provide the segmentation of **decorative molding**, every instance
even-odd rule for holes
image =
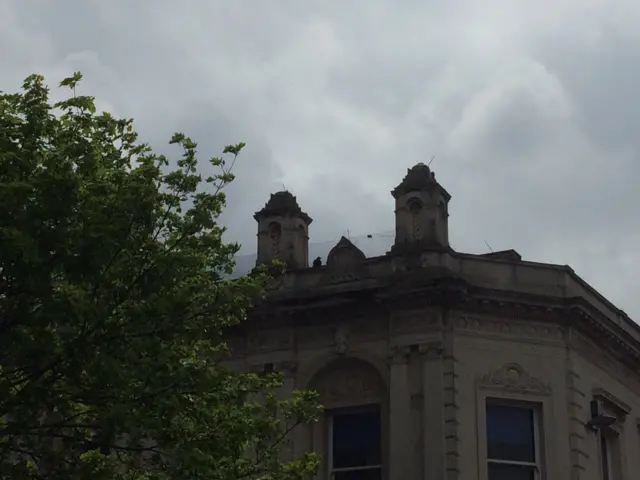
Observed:
[[[531,321],[526,321],[504,318],[473,316],[468,316],[465,315],[454,318],[454,324],[457,331],[467,331],[479,334],[487,334],[493,336],[517,337],[522,339],[531,340],[538,340],[562,342],[564,338],[563,328],[556,324],[547,324]]]
[[[625,417],[631,412],[631,407],[627,404],[606,390],[602,388],[595,388],[592,393],[594,398],[602,402],[603,406],[609,410],[613,413],[618,417]]]
[[[394,333],[414,333],[437,330],[441,328],[440,316],[437,310],[431,309],[420,309],[409,311],[400,311],[392,315],[391,320],[392,329]]]
[[[340,366],[344,368],[333,368],[326,372],[321,379],[318,390],[320,394],[320,401],[326,407],[333,408],[341,406],[356,405],[360,405],[368,403],[376,403],[380,401],[383,395],[383,384],[374,368],[360,363],[355,363]]]
[[[410,346],[395,346],[390,349],[388,356],[388,362],[392,365],[405,364],[408,362],[411,350]]]
[[[590,362],[629,388],[640,396],[640,378],[637,371],[632,370],[626,366],[623,362],[612,357],[608,351],[595,344],[593,340],[582,334],[572,329],[569,339],[569,346],[586,360]]]
[[[441,358],[444,350],[443,345],[441,341],[432,341],[434,342],[429,342],[418,345],[418,353],[422,356],[427,360],[431,360]]]
[[[539,379],[530,375],[520,365],[513,363],[505,365],[497,370],[480,377],[479,387],[486,389],[496,389],[516,393],[547,395],[551,394],[551,387]]]

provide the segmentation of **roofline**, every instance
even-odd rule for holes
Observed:
[[[516,265],[522,264],[527,266],[540,268],[553,269],[566,273],[581,286],[623,319],[633,329],[640,334],[640,325],[630,318],[628,314],[615,305],[585,280],[577,274],[573,268],[568,265],[538,262],[524,260],[516,262],[499,258],[468,253],[455,252],[454,255],[476,258],[481,258],[485,261],[504,263],[508,263]]]

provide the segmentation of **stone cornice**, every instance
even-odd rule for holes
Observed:
[[[402,272],[376,281],[376,287],[362,290],[336,291],[330,294],[268,302],[255,309],[250,320],[241,329],[281,328],[298,326],[327,325],[364,316],[386,316],[398,310],[431,308],[436,307],[454,310],[469,318],[479,315],[489,316],[509,322],[518,321],[533,321],[554,324],[561,329],[571,328],[576,329],[597,342],[599,346],[636,372],[640,371],[640,340],[584,299],[555,297],[476,287],[455,276],[441,276],[445,269],[438,269],[435,275],[417,271]],[[466,325],[461,328],[472,328]],[[553,335],[557,337],[555,329]]]
[[[570,327],[578,330],[597,341],[599,345],[637,371],[640,369],[640,342],[609,318],[588,302],[581,298],[567,298],[549,297],[520,293],[474,288],[464,303],[459,304],[458,308],[462,311],[471,312],[512,319],[552,322],[562,327]]]
[[[596,309],[580,299],[580,300],[567,307],[569,317],[572,321],[572,327],[582,331],[589,336],[597,340],[600,345],[606,345],[611,352],[630,366],[636,370],[640,369],[640,342],[634,338],[610,319]]]

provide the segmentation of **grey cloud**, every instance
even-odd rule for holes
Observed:
[[[608,27],[602,33],[602,39],[587,49],[570,39],[555,39],[554,45],[549,45],[548,41],[540,48],[542,56],[551,69],[555,70],[579,106],[581,115],[579,123],[594,141],[613,149],[630,148],[637,148],[640,130],[640,111],[633,100],[637,93],[637,87],[640,83],[640,55],[638,55],[638,39],[634,33],[622,31]]]
[[[256,225],[251,215],[283,184],[297,195],[302,207],[315,219],[310,232],[321,253],[348,230],[373,254],[383,252],[391,237],[377,235],[368,243],[366,233],[393,232],[393,200],[389,193],[412,164],[436,156],[432,167],[452,195],[450,223],[452,244],[459,250],[478,252],[493,248],[516,248],[527,259],[567,264],[634,317],[640,318],[640,301],[633,290],[638,267],[640,179],[640,119],[634,96],[640,75],[639,8],[632,0],[559,0],[542,9],[517,2],[431,2],[375,0],[336,2],[284,0],[252,3],[194,0],[186,6],[175,2],[69,1],[60,3],[11,1],[0,4],[0,43],[3,53],[0,89],[13,90],[26,75],[39,70],[54,83],[78,68],[85,74],[84,91],[98,97],[101,107],[135,119],[143,138],[163,152],[172,131],[181,130],[198,140],[203,161],[229,144],[244,140],[248,144],[237,164],[237,181],[229,188],[229,208],[223,219],[229,228],[229,237],[244,244],[243,253],[255,250]]]

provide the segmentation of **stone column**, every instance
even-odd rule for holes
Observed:
[[[411,415],[410,392],[408,374],[409,347],[394,347],[390,353],[389,361],[391,365],[390,374],[390,404],[389,427],[390,434],[389,451],[389,480],[404,480],[415,477],[410,470],[412,463],[410,457],[413,450],[410,444],[411,438]]]
[[[423,447],[424,479],[440,480],[444,479],[445,446],[444,441],[444,386],[443,377],[442,344],[438,342],[432,342],[418,346],[422,361],[423,422]]]

